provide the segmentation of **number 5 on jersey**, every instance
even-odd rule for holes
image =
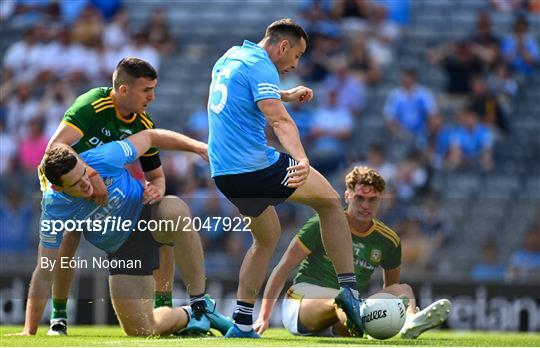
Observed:
[[[223,109],[227,101],[228,95],[227,85],[223,82],[230,77],[231,70],[227,68],[216,73],[214,77],[210,86],[210,101],[209,106],[210,110],[216,114],[220,113]],[[219,98],[217,103],[214,103],[216,93],[220,93]]]

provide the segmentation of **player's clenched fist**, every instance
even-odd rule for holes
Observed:
[[[287,176],[288,177],[287,186],[291,188],[296,188],[302,186],[306,181],[308,177],[310,169],[310,165],[308,159],[302,159],[304,160],[299,160],[297,164],[293,166],[288,167],[287,170],[288,173]]]
[[[208,152],[208,145],[202,142],[200,142],[197,147],[196,146],[195,153],[196,153],[207,162],[209,161]]]
[[[309,88],[304,86],[298,86],[296,87],[283,92],[281,96],[282,101],[287,102],[301,102],[299,103],[307,102],[313,99],[313,93],[312,89]]]
[[[149,182],[146,182],[146,183],[143,194],[143,199],[142,203],[145,204],[153,204],[159,202],[164,197],[164,193],[159,190],[158,187]]]
[[[107,204],[108,200],[108,194],[107,189],[103,180],[99,174],[94,170],[88,166],[88,173],[92,187],[93,187],[92,200],[98,205],[103,206]]]

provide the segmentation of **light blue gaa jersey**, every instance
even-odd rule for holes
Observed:
[[[96,247],[112,254],[128,239],[137,223],[142,207],[143,185],[134,179],[124,167],[124,165],[136,159],[136,149],[129,140],[121,140],[108,143],[80,154],[81,158],[90,166],[98,172],[107,186],[108,195],[108,202],[106,206],[98,206],[91,199],[75,198],[49,188],[44,192],[41,204],[40,239],[41,245],[47,248],[57,249],[60,245],[63,232],[53,233],[51,222],[47,225],[46,221],[84,221],[88,219],[92,221],[91,230],[87,230],[85,224],[81,224],[85,238]],[[113,217],[118,221],[131,221],[131,227],[127,231],[119,225],[112,223]],[[101,220],[101,229],[96,227],[97,220]],[[110,216],[109,223],[105,226],[106,216]],[[75,228],[67,223],[66,228],[71,229]]]
[[[236,46],[228,50],[215,64],[212,73],[212,83],[210,87],[210,95],[208,103],[209,131],[208,150],[212,177],[231,174],[237,174],[255,171],[269,167],[279,159],[279,153],[273,148],[268,146],[264,130],[267,124],[264,114],[258,109],[257,102],[264,99],[280,99],[279,78],[279,73],[264,49],[256,44],[246,40],[242,46]]]

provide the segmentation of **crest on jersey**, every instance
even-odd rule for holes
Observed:
[[[113,177],[105,177],[104,179],[104,183],[106,187],[109,187],[113,182]]]
[[[372,249],[371,252],[370,257],[370,261],[374,263],[378,263],[381,261],[381,257],[382,255],[381,250],[377,249]]]

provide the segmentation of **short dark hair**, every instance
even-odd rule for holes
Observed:
[[[295,41],[290,43],[292,45],[296,44],[299,40],[303,38],[308,45],[308,36],[302,27],[289,18],[285,18],[275,21],[268,26],[265,33],[265,38],[269,38],[269,43],[276,43],[284,39],[292,39]]]
[[[75,152],[67,145],[63,144],[60,144],[53,147],[46,152],[42,164],[42,169],[47,179],[53,184],[60,186],[62,186],[62,182],[61,177],[71,171],[76,166],[78,158]]]
[[[116,90],[121,84],[126,83],[130,84],[134,80],[143,77],[148,79],[153,80],[157,79],[157,73],[154,67],[149,63],[141,59],[134,57],[125,57],[118,63],[113,74],[113,88]]]

